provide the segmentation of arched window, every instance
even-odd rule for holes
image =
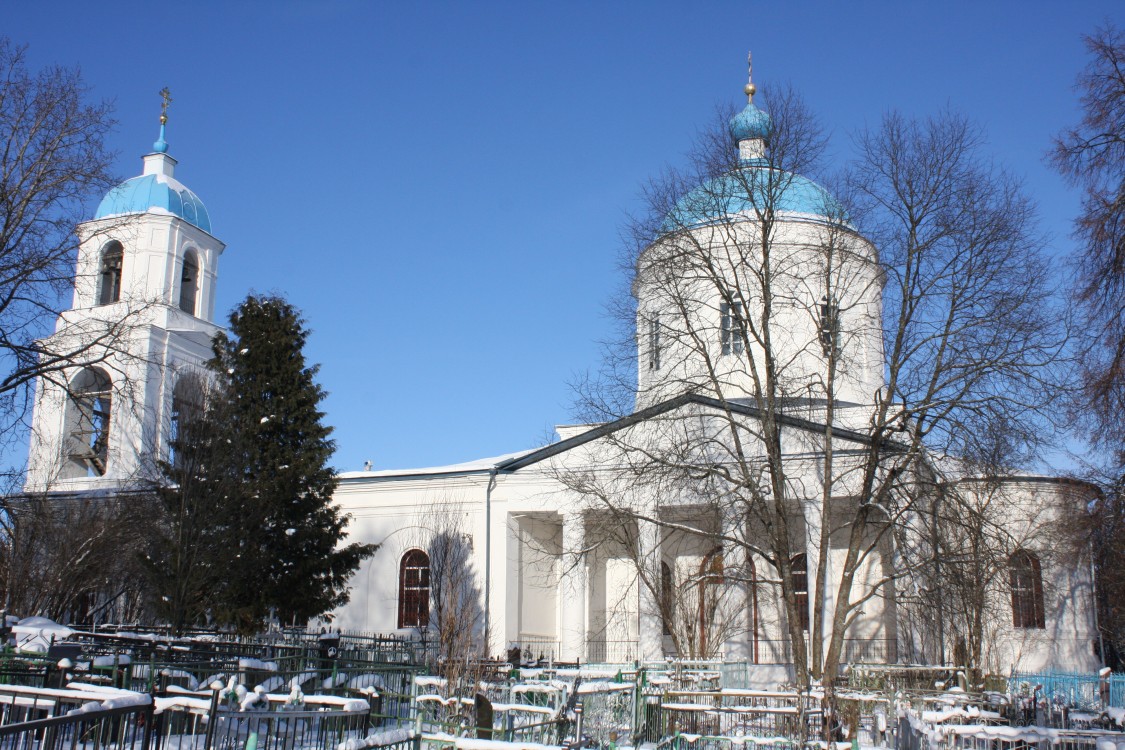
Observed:
[[[63,473],[66,478],[75,478],[104,475],[107,469],[112,405],[111,379],[104,371],[94,368],[86,368],[73,378],[70,385],[70,399],[66,410],[65,453],[66,468]]]
[[[721,549],[716,549],[704,556],[700,568],[699,620],[700,650],[699,656],[705,657],[711,655],[708,649],[709,633],[717,617],[721,593],[720,587],[724,582],[724,561]]]
[[[190,372],[180,377],[177,381],[173,391],[173,395],[168,446],[169,450],[169,462],[176,466],[180,466],[182,455],[177,449],[178,442],[183,434],[186,425],[188,425],[202,413],[203,407],[203,390],[200,378],[196,373]]]
[[[660,611],[662,623],[662,635],[671,635],[674,622],[674,611],[675,597],[673,572],[667,562],[661,562],[661,568]]]
[[[399,577],[398,628],[418,627],[422,628],[427,627],[429,623],[430,585],[430,564],[428,555],[420,549],[413,549],[406,552],[401,559]]]
[[[1014,628],[1033,629],[1041,629],[1045,627],[1045,613],[1040,560],[1032,553],[1021,549],[1013,553],[1009,560],[1013,618]]]
[[[120,300],[122,276],[123,252],[123,247],[120,242],[111,241],[102,250],[99,274],[98,305],[104,305],[113,303]]]
[[[188,250],[185,254],[183,264],[180,285],[179,308],[190,315],[195,315],[198,295],[200,270],[197,256],[194,251]]]
[[[803,553],[794,556],[791,560],[792,577],[798,620],[803,630],[809,630],[808,582],[807,561],[807,555]]]

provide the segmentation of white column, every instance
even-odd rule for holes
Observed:
[[[586,565],[585,556],[579,556],[585,545],[585,520],[581,511],[565,513],[563,519],[561,566],[559,581],[559,606],[561,659],[567,661],[585,660],[587,594]]]
[[[753,603],[749,596],[750,587],[745,580],[747,573],[747,549],[742,545],[724,541],[724,566],[730,573],[725,584],[728,588],[724,596],[725,607],[721,615],[730,623],[723,646],[724,658],[728,661],[753,661],[753,632],[754,620]],[[725,538],[744,539],[745,535],[739,525],[745,520],[737,516],[725,516],[722,520],[722,533]]]
[[[643,570],[643,580],[639,581],[639,608],[638,644],[640,657],[646,661],[655,661],[663,659],[663,622],[659,599],[662,584],[660,538],[660,528],[656,523],[638,520],[638,562]]]
[[[821,544],[821,525],[831,521],[823,517],[822,499],[819,494],[806,502],[806,536],[808,601],[810,626],[808,652],[810,659],[812,655],[812,639],[819,638],[822,646],[821,653],[826,652],[831,636],[835,585],[832,573],[831,546],[827,552],[824,576],[824,590],[817,590],[818,563]],[[819,633],[813,631],[815,602],[819,596],[821,602],[823,619]]]

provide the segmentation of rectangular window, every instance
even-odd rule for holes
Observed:
[[[648,365],[650,370],[658,370],[661,366],[661,351],[660,322],[658,314],[654,314],[649,318],[648,325]]]
[[[728,303],[723,301],[720,305],[721,323],[721,349],[723,355],[743,353],[743,334],[745,329],[741,302]]]
[[[824,353],[826,357],[838,350],[839,344],[839,316],[840,312],[839,305],[834,301],[824,298],[820,306],[819,329],[819,339]]]

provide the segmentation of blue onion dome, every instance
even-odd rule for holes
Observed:
[[[172,98],[166,88],[161,93],[163,100],[159,137],[153,145],[154,151],[143,157],[144,168],[142,174],[127,180],[109,191],[98,206],[94,218],[99,219],[116,216],[151,213],[173,215],[206,232],[211,233],[211,222],[206,208],[198,196],[173,177],[177,161],[167,153],[168,145],[166,139],[167,107]]]
[[[849,220],[841,205],[821,186],[802,176],[771,166],[767,154],[767,140],[772,124],[769,115],[752,104],[757,89],[750,77],[743,90],[747,98],[747,106],[730,120],[729,131],[740,153],[737,166],[695,188],[682,197],[665,218],[662,227],[664,234],[732,220],[758,220],[767,212],[780,219],[811,220],[849,225]]]
[[[750,102],[744,109],[733,117],[728,124],[731,137],[736,144],[743,140],[759,139],[764,140],[768,137],[771,127],[771,121],[769,115]]]

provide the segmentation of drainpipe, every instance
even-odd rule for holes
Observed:
[[[484,575],[484,630],[486,642],[486,649],[490,650],[492,637],[490,613],[491,577],[491,494],[496,482],[497,470],[494,466],[489,471],[485,499],[485,552]]]
[[[1089,542],[1088,546],[1091,580],[1091,600],[1093,612],[1095,629],[1098,636],[1099,650],[1103,668],[1107,666],[1103,633],[1101,631],[1098,611],[1100,604],[1100,599],[1098,589],[1098,584],[1097,573],[1094,556],[1093,542]]]

